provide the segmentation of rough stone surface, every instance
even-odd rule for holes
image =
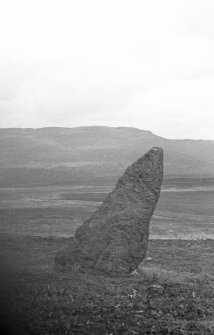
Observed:
[[[66,270],[78,267],[85,268],[93,268],[102,271],[111,275],[124,274],[129,273],[136,269],[145,256],[148,248],[149,230],[149,223],[159,197],[161,185],[163,177],[163,149],[155,147],[150,150],[142,157],[126,169],[123,175],[118,181],[114,189],[98,209],[77,231],[68,248],[58,253],[55,258],[56,269]]]

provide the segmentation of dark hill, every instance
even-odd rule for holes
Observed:
[[[52,128],[30,129],[0,129],[0,185],[5,187],[8,183],[21,184],[31,184],[58,183],[63,183],[83,178],[99,178],[112,177],[117,178],[127,166],[141,156],[153,146],[159,146],[163,147],[165,154],[165,176],[193,176],[214,177],[214,141],[194,140],[170,140],[157,136],[150,132],[134,128],[122,127],[115,128],[111,127],[88,127],[66,128]]]

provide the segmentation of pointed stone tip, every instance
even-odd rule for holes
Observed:
[[[154,158],[155,160],[157,159],[163,161],[164,151],[161,147],[154,147],[152,148],[148,151],[147,152],[144,157],[151,157],[149,158],[153,160]]]
[[[162,148],[160,147],[156,147],[156,146],[152,148],[146,152],[144,156],[142,156],[140,160],[144,160],[144,158],[148,157],[153,160],[155,159],[156,161],[158,158],[158,162],[159,160],[163,160],[164,152]]]
[[[149,151],[156,153],[164,154],[163,153],[163,148],[159,147],[154,147]]]
[[[142,170],[143,169],[145,168],[144,166],[145,162],[152,162],[152,167],[150,167],[152,173],[153,173],[155,168],[163,168],[164,151],[161,147],[157,147],[155,146],[150,149],[142,156],[135,162],[127,168],[128,174],[133,174],[136,168],[138,169],[140,165]]]

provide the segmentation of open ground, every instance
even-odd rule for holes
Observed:
[[[214,208],[213,204],[214,192],[214,180],[177,180],[165,180],[162,191],[161,197],[151,222],[150,241],[147,257],[140,266],[139,273],[119,278],[109,278],[100,274],[82,273],[75,267],[70,274],[54,272],[54,257],[57,251],[69,244],[69,238],[74,234],[77,227],[93,213],[112,188],[112,184],[60,186],[27,188],[9,188],[0,190],[0,214],[1,252],[0,256],[1,270],[1,313],[2,317],[1,328],[5,333],[18,334],[138,334],[214,334],[214,328],[214,276]]]

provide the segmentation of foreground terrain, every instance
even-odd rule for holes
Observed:
[[[0,188],[0,330],[5,334],[109,334],[195,334],[214,334],[214,209],[213,205],[214,187],[213,179],[196,180],[192,179],[171,179],[164,181],[161,197],[151,222],[150,242],[147,258],[141,265],[138,273],[118,278],[110,278],[98,273],[81,273],[78,268],[73,268],[70,274],[54,272],[54,257],[57,252],[69,244],[69,238],[74,234],[77,227],[93,213],[113,187],[112,183],[104,183],[96,185],[79,185],[24,188]]]
[[[70,274],[55,272],[53,268],[55,253],[69,243],[69,239],[59,238],[29,238],[8,239],[3,241],[1,248],[1,314],[2,320],[0,326],[2,331],[7,334],[199,334],[214,334],[214,328],[214,269],[214,240],[199,241],[165,240],[150,240],[148,259],[143,262],[138,273],[119,278],[111,278],[98,274],[79,272],[78,268],[74,268]]]

